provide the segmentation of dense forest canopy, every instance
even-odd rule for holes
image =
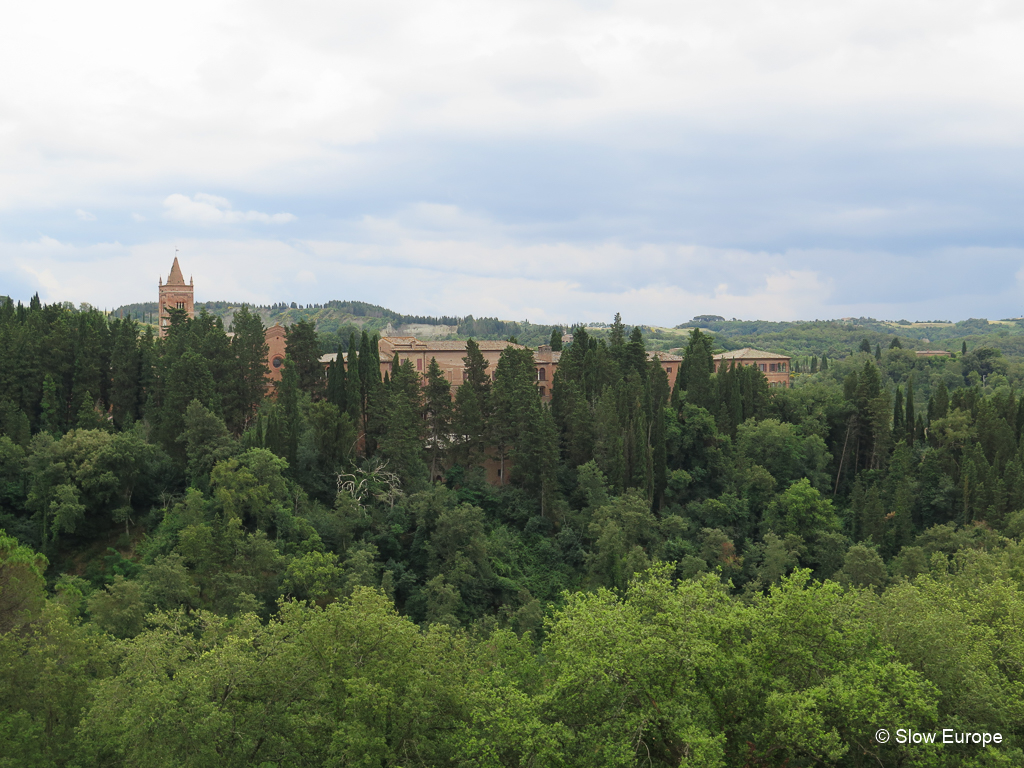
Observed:
[[[268,393],[263,313],[244,307],[190,318],[174,310],[166,339],[133,317],[35,300],[27,306],[0,303],[0,343],[8,353],[0,383],[0,766],[352,766],[803,766],[1016,766],[1024,763],[1024,547],[1024,372],[1016,325],[927,332],[951,357],[921,358],[918,332],[842,323],[743,330],[713,316],[673,334],[615,320],[598,329],[572,327],[546,404],[540,397],[532,351],[509,345],[492,371],[474,341],[467,342],[465,381],[454,393],[435,362],[421,374],[396,360],[382,381],[374,326],[344,325],[347,360],[323,369],[318,356],[340,333],[308,317],[289,322],[283,379]],[[794,354],[793,388],[774,390],[754,367],[713,368],[713,353],[744,345]],[[1001,734],[1000,744],[880,744],[874,733],[880,728]],[[647,351],[675,338],[683,360],[670,375]],[[443,318],[496,337],[509,329],[470,318]],[[390,322],[381,309],[349,302],[344,311]],[[536,344],[560,340],[560,329],[544,326]],[[484,466],[501,469],[498,484],[486,483]]]

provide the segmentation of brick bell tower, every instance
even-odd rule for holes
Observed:
[[[170,323],[170,314],[167,308],[174,308],[186,310],[189,318],[194,318],[193,282],[191,276],[188,284],[186,284],[179,266],[177,257],[175,256],[166,284],[160,278],[159,287],[158,310],[158,327],[159,337],[165,337]]]

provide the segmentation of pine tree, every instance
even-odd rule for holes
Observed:
[[[870,344],[867,338],[864,338],[860,344],[859,351],[869,354],[871,354],[871,349]]]
[[[894,337],[890,343],[889,348],[892,349],[898,349],[902,348],[901,342],[898,337]]]

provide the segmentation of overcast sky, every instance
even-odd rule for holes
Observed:
[[[629,323],[675,325],[701,313],[776,320],[866,316],[889,319],[1004,318],[1024,314],[1024,3],[978,0],[679,0],[271,2],[55,2],[7,6],[0,34],[0,293],[109,307],[156,298],[156,278],[168,272],[176,246],[184,273],[195,277],[197,300],[321,302],[332,299],[364,300],[409,313],[489,316],[545,322],[608,320],[618,310]]]

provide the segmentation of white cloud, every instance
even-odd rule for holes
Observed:
[[[769,253],[689,247],[554,244],[529,246],[473,240],[443,243],[410,235],[393,240],[347,240],[285,243],[266,239],[188,239],[177,242],[182,269],[195,277],[196,299],[259,302],[297,301],[302,304],[357,298],[407,313],[487,316],[555,323],[610,319],[618,310],[628,322],[673,326],[703,313],[772,320],[870,315],[882,318],[1009,316],[1019,314],[1024,250],[989,252],[965,249],[937,252],[929,257],[950,267],[922,275],[914,261],[886,252]],[[38,289],[44,301],[68,301],[106,307],[152,299],[158,277],[166,277],[175,252],[172,241],[159,241],[133,246],[105,242],[81,248],[46,236],[33,242],[0,244],[9,257],[8,273],[30,293]],[[864,301],[854,280],[832,278],[825,268],[840,259],[872,277],[883,271],[901,285],[908,274],[928,288],[914,299],[901,290]],[[991,275],[989,280],[966,282],[955,265],[970,262]]]
[[[235,211],[228,200],[222,197],[197,192],[192,199],[182,194],[173,194],[164,199],[165,216],[178,221],[202,224],[230,224],[252,222],[268,224],[283,224],[295,221],[296,217],[289,213],[270,214],[254,211]]]
[[[96,221],[97,217],[90,212],[86,211],[82,209],[77,209],[75,213],[78,219],[85,222],[89,222]]]

